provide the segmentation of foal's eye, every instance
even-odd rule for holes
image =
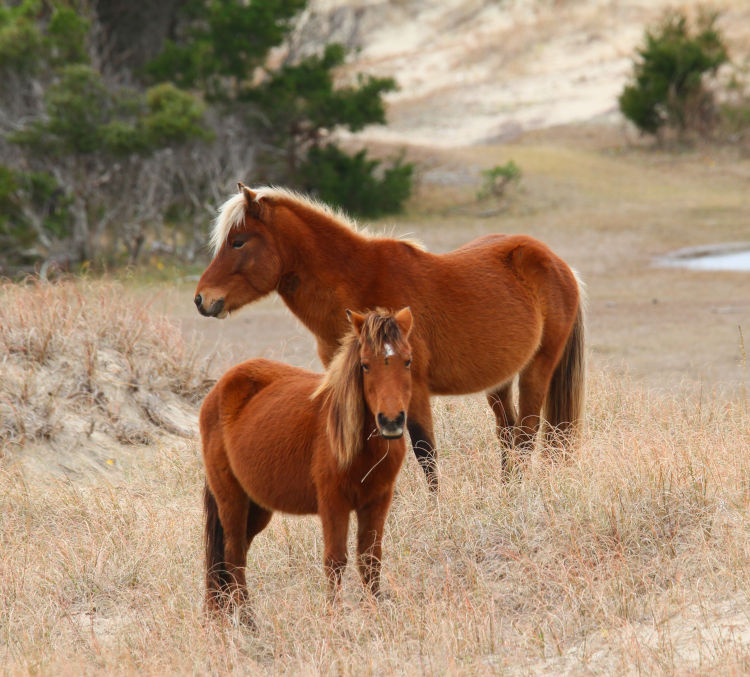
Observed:
[[[234,248],[240,248],[245,245],[245,241],[244,240],[236,239],[231,242],[231,247]]]
[[[368,364],[362,363],[361,364],[361,368],[363,373],[369,373],[370,368]]]
[[[405,366],[407,369],[410,368],[412,361],[412,359],[409,359],[405,361]]]

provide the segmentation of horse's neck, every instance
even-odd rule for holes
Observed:
[[[346,324],[345,309],[354,303],[356,288],[362,284],[362,279],[357,273],[362,271],[363,249],[367,247],[367,241],[347,227],[318,218],[313,226],[300,221],[295,230],[288,233],[286,239],[287,258],[289,262],[278,288],[279,293],[288,307],[318,339],[335,347]],[[339,318],[337,322],[332,322],[332,318]]]

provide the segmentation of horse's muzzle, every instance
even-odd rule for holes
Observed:
[[[201,315],[208,317],[214,317],[223,318],[228,314],[224,309],[225,304],[224,299],[220,299],[212,303],[209,308],[205,308],[203,304],[203,299],[199,293],[194,300],[196,306]]]
[[[404,411],[401,411],[395,419],[390,419],[380,412],[377,416],[377,421],[381,436],[387,439],[397,439],[403,436],[404,432],[404,427],[406,419],[406,415]]]

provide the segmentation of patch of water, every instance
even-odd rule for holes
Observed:
[[[680,250],[657,260],[657,265],[669,267],[677,267],[700,271],[750,271],[750,243],[733,243],[724,245],[718,245]]]

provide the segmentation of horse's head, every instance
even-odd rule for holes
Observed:
[[[194,301],[201,315],[223,318],[230,312],[266,295],[275,289],[281,276],[281,260],[274,232],[264,220],[270,216],[270,207],[252,191],[240,183],[238,193],[222,205],[213,228],[211,240],[214,250],[214,258],[199,280]]]
[[[407,307],[392,315],[375,312],[364,315],[347,310],[348,317],[358,337],[360,367],[362,374],[362,385],[365,402],[372,413],[381,436],[388,438],[399,438],[403,435],[406,422],[406,413],[411,396],[411,348],[408,340],[413,321],[411,310]]]

